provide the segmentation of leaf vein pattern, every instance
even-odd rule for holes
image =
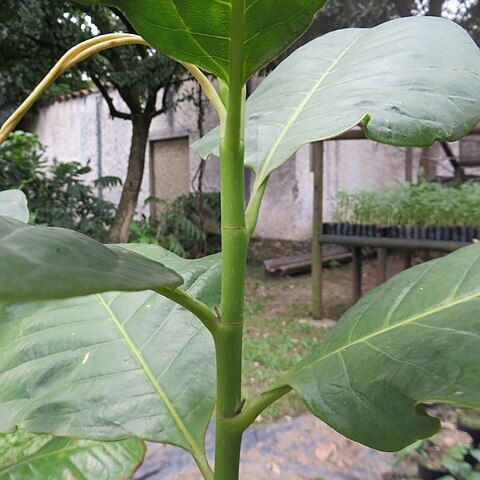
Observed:
[[[345,374],[345,376],[347,383],[349,389],[356,398],[358,398],[361,403],[369,408],[371,408],[371,406],[362,396],[359,392],[355,391],[353,387],[352,386],[346,363],[343,355],[342,351],[339,351],[338,354],[339,357]]]
[[[449,298],[455,298],[459,290],[467,277],[479,259],[480,257],[480,251],[474,258],[467,268],[462,272],[462,276],[458,283],[452,292]]]
[[[155,391],[158,397],[164,404],[175,423],[179,431],[183,436],[187,442],[188,446],[192,449],[191,451],[195,458],[203,458],[202,450],[197,444],[187,429],[175,408],[168,397],[166,393],[158,381],[139,350],[118,319],[112,310],[102,296],[103,295],[97,295],[100,301],[106,310],[114,324],[141,366]]]
[[[17,368],[21,368],[43,360],[47,359],[75,351],[84,349],[88,349],[102,345],[105,345],[115,343],[121,341],[121,339],[113,339],[109,340],[95,343],[89,343],[85,345],[79,346],[73,350],[70,348],[63,350],[57,352],[51,353],[31,359],[13,366],[3,371],[0,371],[0,376],[13,371],[17,369]]]
[[[160,375],[159,374],[159,379],[163,377],[163,376],[174,363],[181,354],[188,346],[191,342],[197,335],[202,330],[199,326],[195,331],[188,339],[184,344],[176,353],[170,361],[163,369]]]
[[[176,13],[178,17],[181,21],[185,28],[185,32],[190,34],[191,37],[201,51],[205,54],[205,58],[209,58],[213,60],[215,58],[209,54],[202,46],[198,41],[194,35],[194,33],[189,28],[184,19],[180,14],[177,7],[175,2],[172,0],[171,4]],[[156,27],[160,27],[154,24],[148,20],[145,16],[139,15],[146,23]],[[225,70],[222,65],[220,65],[215,59],[214,61],[218,67],[226,74]],[[164,28],[162,25],[160,28]]]
[[[415,322],[415,325],[425,328],[433,329],[434,330],[445,331],[445,332],[457,335],[465,336],[469,336],[477,339],[480,340],[480,335],[476,334],[475,333],[462,330],[458,330],[453,328],[445,327],[441,327],[430,325],[424,324],[419,322]]]
[[[342,53],[337,58],[324,73],[314,86],[308,93],[302,102],[295,110],[295,112],[290,119],[285,125],[270,150],[258,178],[263,182],[263,177],[273,157],[275,152],[280,145],[288,131],[293,125],[310,99],[312,98],[316,91],[322,84],[334,68],[355,45],[361,37],[360,34],[350,45],[346,47]]]
[[[4,474],[10,472],[8,471],[25,464],[31,468],[30,463],[31,461],[58,455],[58,451],[54,450],[40,455],[36,454],[27,457],[19,461],[14,464],[8,466],[4,469],[0,470],[0,474]],[[80,446],[76,445],[68,448],[61,448],[62,455],[66,453],[73,452],[79,452],[92,449],[92,445]]]
[[[345,344],[337,349],[311,361],[308,365],[309,367],[343,351],[351,347],[365,342],[372,338],[374,338],[409,324],[414,323],[417,325],[421,325],[417,321],[421,319],[454,307],[454,306],[472,301],[480,300],[480,294],[476,293],[468,296],[463,297],[449,304],[444,304],[408,318],[388,327],[386,327],[380,330],[364,336],[352,342]],[[431,326],[430,328],[439,328]],[[470,332],[465,332],[462,334],[466,334]]]
[[[169,311],[167,315],[163,321],[158,327],[142,345],[139,349],[140,354],[146,347],[155,337],[163,328],[166,325],[173,314],[173,313],[177,311],[180,307],[172,301],[173,302],[175,306]]]
[[[391,360],[396,363],[407,365],[417,370],[423,371],[428,377],[433,376],[443,382],[444,378],[435,373],[431,370],[429,370],[419,365],[403,360],[394,357],[377,346],[374,345],[367,341],[366,340],[366,345],[375,351],[385,356]],[[450,382],[449,385],[444,387],[445,389],[449,386],[453,385],[459,388],[461,387],[454,383]]]
[[[314,2],[314,0],[312,0],[301,9],[296,11],[294,15],[282,22],[277,22],[262,29],[258,31],[253,35],[249,38],[244,40],[244,45],[249,43],[259,36],[272,29],[280,25],[285,25],[288,23],[292,23],[292,20],[299,16],[303,14],[303,12],[309,9]],[[244,62],[244,66],[246,65],[248,58],[246,58]]]
[[[404,301],[412,291],[414,287],[418,286],[426,275],[429,273],[436,264],[433,261],[422,273],[422,274],[403,291],[400,294],[395,300],[392,305],[392,307],[388,313],[385,323],[385,326],[391,326],[392,318],[394,314],[402,304]]]

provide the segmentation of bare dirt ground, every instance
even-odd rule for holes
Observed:
[[[346,439],[309,414],[303,414],[296,418],[279,421],[270,425],[252,428],[245,435],[242,456],[241,480],[380,480],[382,474],[388,472],[395,459],[392,454],[381,453],[367,448]],[[189,455],[173,447],[160,445],[150,445],[145,462],[137,473],[135,480],[201,480]],[[210,459],[213,455],[212,431],[207,436],[207,449]]]
[[[241,480],[380,480],[383,473],[389,471],[395,459],[393,455],[374,451],[346,439],[308,413],[300,413],[303,408],[298,410],[295,403],[287,408],[276,412],[274,418],[278,419],[272,423],[258,424],[245,433],[242,455]],[[295,325],[305,323],[311,324],[310,311],[311,288],[309,275],[289,278],[279,278],[265,277],[262,270],[258,267],[251,269],[247,283],[247,314],[256,320],[247,325],[247,335],[252,341],[268,339],[272,328],[264,324],[272,319],[280,319],[280,328],[291,322]],[[138,480],[200,480],[189,454],[175,447],[152,444],[148,448],[146,459],[134,478]],[[351,265],[347,264],[324,270],[324,296],[325,318],[337,320],[352,303]],[[376,286],[376,262],[371,259],[364,262],[363,277],[364,292]],[[388,267],[389,276],[402,271],[402,261],[398,258],[390,257]],[[207,452],[209,459],[213,458],[213,428],[209,428],[207,436]],[[302,342],[302,335],[313,335],[300,331],[294,334]],[[284,412],[299,414],[294,418]],[[314,325],[313,334],[321,329]]]

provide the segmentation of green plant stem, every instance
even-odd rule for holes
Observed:
[[[181,290],[177,289],[173,290],[169,289],[160,289],[156,292],[182,306],[195,315],[205,326],[213,335],[218,329],[218,322],[214,313],[207,305]]]
[[[255,230],[258,219],[260,209],[262,201],[268,181],[268,177],[259,187],[255,189],[249,202],[246,211],[246,223],[249,237],[251,237]]]
[[[215,480],[238,480],[240,450],[243,431],[232,427],[232,422],[241,410],[242,404],[241,388],[243,324],[243,310],[248,236],[245,222],[244,201],[244,150],[243,139],[244,131],[243,112],[245,101],[245,95],[243,85],[243,52],[244,0],[233,0],[231,14],[231,63],[228,106],[224,137],[221,141],[220,152],[222,230],[222,290],[221,313],[219,328],[215,336],[217,368],[217,378]]]
[[[281,387],[270,390],[254,398],[246,403],[241,413],[237,418],[239,428],[246,430],[267,407],[274,403],[282,397],[289,393],[292,389],[290,386],[286,385]]]
[[[215,454],[216,459],[214,477],[215,480],[237,480],[239,472],[241,444],[242,440],[243,430],[239,429],[234,419],[227,418],[217,415],[216,418],[216,429],[217,435],[216,439]]]

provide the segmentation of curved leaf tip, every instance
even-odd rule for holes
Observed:
[[[4,216],[13,218],[27,224],[29,218],[29,213],[27,199],[24,193],[19,190],[12,189],[12,190],[0,191],[0,216]]]
[[[0,298],[0,302],[15,303],[75,297],[109,291],[138,291],[159,288],[175,288],[183,283],[183,279],[179,274],[157,262],[119,246],[106,246],[79,233],[65,229],[45,227],[32,227],[11,218],[0,216]],[[13,280],[10,272],[16,272]]]

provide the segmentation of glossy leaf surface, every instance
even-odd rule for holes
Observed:
[[[432,436],[439,428],[439,421],[425,415],[420,404],[427,402],[448,402],[480,408],[480,379],[478,368],[480,361],[480,245],[476,244],[460,250],[446,257],[423,264],[402,273],[367,294],[345,314],[325,343],[304,360],[281,380],[279,385],[289,385],[295,389],[312,412],[345,436],[379,450],[396,451],[418,439]]]
[[[130,293],[106,293],[64,300],[9,306],[0,308],[0,384],[0,432],[11,432],[17,424],[22,430],[93,439],[112,440],[134,436],[153,441],[179,445],[200,458],[203,451],[204,433],[212,412],[215,394],[215,366],[213,342],[208,331],[193,315],[169,300],[151,291]],[[219,302],[220,259],[218,255],[190,261],[179,258],[158,246],[135,246],[136,251],[176,269],[185,279],[184,290],[210,305]]]
[[[467,134],[480,120],[480,53],[473,41],[461,27],[447,20],[429,17],[413,17],[394,20],[370,29],[350,29],[333,32],[316,39],[292,54],[262,83],[247,102],[246,122],[246,164],[257,173],[256,186],[261,185],[269,175],[295,153],[298,148],[307,143],[336,137],[359,123],[363,123],[368,137],[379,142],[400,146],[428,146],[436,140],[456,140]],[[204,157],[218,150],[219,132],[215,130],[195,144],[194,148]]]
[[[137,439],[132,439],[115,442],[99,442],[66,438],[52,438],[48,436],[28,435],[21,431],[15,434],[3,436],[0,440],[0,480],[22,480],[31,478],[40,479],[63,480],[67,479],[88,480],[119,480],[130,478],[138,467],[144,457],[145,449],[143,442]]]
[[[0,192],[0,216],[4,216],[13,218],[22,222],[27,223],[29,219],[29,213],[27,204],[27,200],[24,194],[19,190],[8,190]]]
[[[138,33],[153,46],[168,55],[182,61],[194,64],[214,74],[228,82],[230,66],[230,31],[232,0],[214,1],[210,0],[136,0],[83,0],[83,3],[93,4],[104,3],[117,7],[123,11]],[[317,11],[325,4],[327,0],[245,0],[244,57],[244,81],[275,57],[307,29]]]
[[[172,270],[158,263],[119,246],[105,246],[84,235],[65,229],[45,227],[32,227],[8,217],[0,217],[0,297],[0,301],[13,303],[48,299],[65,298],[113,290],[136,291],[163,287],[174,288],[182,283],[182,278]],[[14,279],[11,272],[15,272]]]

